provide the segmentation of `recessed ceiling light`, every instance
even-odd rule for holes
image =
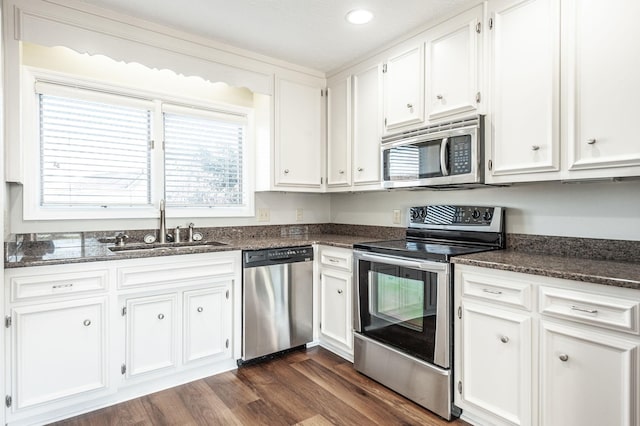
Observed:
[[[355,9],[348,12],[345,17],[348,22],[358,25],[365,24],[369,22],[373,19],[373,14],[371,11],[363,9]]]

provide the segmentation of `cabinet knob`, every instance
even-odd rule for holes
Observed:
[[[343,174],[346,172],[343,170],[339,170],[339,174]]]
[[[341,289],[339,289],[337,290],[338,294],[342,294],[343,292],[343,290]]]
[[[86,326],[92,325],[91,324],[91,320],[87,319],[83,321],[83,325]]]
[[[566,354],[561,354],[560,353],[559,358],[562,362],[566,362],[569,358],[570,357]]]
[[[360,172],[364,170],[362,167],[358,167],[357,170],[358,171]]]
[[[437,96],[436,94],[436,98],[439,100],[442,100],[443,99],[443,95],[439,94]]]
[[[160,313],[159,315],[158,313],[158,319],[162,320],[165,317],[164,314]]]
[[[533,151],[538,151],[540,148],[541,147],[537,145],[533,145],[532,148]]]
[[[594,138],[592,138],[587,140],[587,144],[592,145],[593,145],[598,141]]]
[[[285,169],[284,172],[286,174],[290,173],[289,172],[289,169]]]
[[[501,335],[500,340],[503,343],[507,343],[509,342],[509,338],[506,336],[502,336]]]
[[[408,104],[407,102],[406,107],[409,109],[413,108],[413,104],[409,103]]]
[[[203,307],[198,307],[197,310],[198,313],[203,312]]]

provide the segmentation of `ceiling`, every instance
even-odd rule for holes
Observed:
[[[248,50],[324,72],[330,72],[396,39],[431,20],[462,10],[467,6],[477,4],[479,0],[180,0],[81,0],[87,3],[102,7],[213,39]],[[374,21],[358,26],[347,23],[344,16],[348,11],[362,6],[374,12]]]

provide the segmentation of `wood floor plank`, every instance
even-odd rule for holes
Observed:
[[[460,420],[449,423],[356,371],[351,363],[320,347],[314,347],[301,352],[293,352],[282,357],[203,379],[80,416],[55,423],[60,426],[135,426],[194,425],[202,426],[217,425],[319,426],[338,425],[381,425],[460,426],[468,424]]]

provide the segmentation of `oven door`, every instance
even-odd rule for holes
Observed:
[[[374,340],[392,347],[412,356],[443,368],[450,368],[451,308],[450,264],[374,254],[366,252],[354,251],[356,271],[354,310],[354,327],[355,331]]]

